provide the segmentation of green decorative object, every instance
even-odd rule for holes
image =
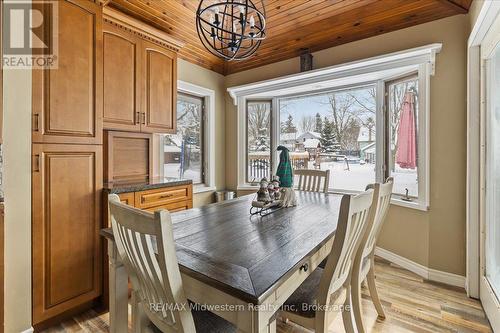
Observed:
[[[280,156],[280,161],[277,170],[276,174],[279,178],[281,188],[289,188],[293,187],[293,174],[292,167],[289,155],[289,150],[285,147],[281,145],[277,147],[277,151],[281,151]]]

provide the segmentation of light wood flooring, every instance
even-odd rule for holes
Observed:
[[[394,332],[398,333],[413,332],[492,332],[490,326],[479,301],[468,298],[463,289],[425,281],[417,275],[381,259],[377,258],[376,263],[376,282],[386,313],[387,317],[384,321],[377,320],[377,314],[369,298],[367,289],[363,288],[363,305],[365,324],[368,332]],[[92,310],[84,313],[47,330],[43,333],[108,332],[108,314],[98,314]],[[295,324],[278,321],[278,333],[305,333],[309,331]],[[330,332],[344,332],[340,315],[330,328]]]

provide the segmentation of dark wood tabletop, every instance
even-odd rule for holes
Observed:
[[[256,304],[277,287],[276,282],[292,273],[310,256],[333,237],[336,229],[341,199],[341,195],[297,191],[298,206],[290,208],[284,208],[264,217],[250,216],[249,211],[253,195],[244,196],[237,199],[172,214],[178,261],[182,272],[248,302]],[[103,228],[101,235],[112,239],[112,230]]]

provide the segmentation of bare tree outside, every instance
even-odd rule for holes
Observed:
[[[302,116],[300,120],[298,125],[299,129],[299,132],[303,133],[307,132],[311,132],[315,131],[316,127],[316,118],[313,116]]]
[[[263,103],[253,102],[248,104],[248,138],[249,146],[255,146],[257,139],[263,136],[270,138],[270,108],[268,103]]]
[[[337,141],[343,150],[355,150],[359,149],[357,139],[361,125],[362,127],[367,119],[366,114],[375,114],[375,111],[370,108],[371,104],[364,100],[352,91],[346,92],[332,92],[327,95],[327,102],[320,102],[324,105],[328,105],[330,112],[329,120],[333,129],[334,134]],[[362,101],[363,105],[360,105],[360,101]]]

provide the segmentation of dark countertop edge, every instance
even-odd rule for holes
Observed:
[[[153,180],[152,182],[140,184],[116,184],[110,183],[104,184],[103,188],[107,193],[111,194],[115,194],[135,192],[153,189],[163,188],[184,185],[192,185],[192,180],[184,179],[182,180]]]

